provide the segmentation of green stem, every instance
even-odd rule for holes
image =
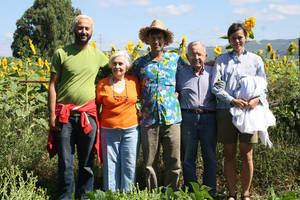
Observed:
[[[25,99],[25,108],[27,113],[29,109],[28,100],[28,91],[29,87],[28,89],[28,83],[26,83]],[[25,72],[25,79],[27,82],[28,78],[28,63],[26,63]]]

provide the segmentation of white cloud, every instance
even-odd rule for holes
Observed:
[[[205,38],[201,40],[204,42],[204,43],[206,47],[215,47],[216,45],[221,46],[229,45],[228,44],[228,40],[224,39],[208,37],[209,38]]]
[[[239,6],[252,3],[257,3],[261,1],[262,0],[229,0],[229,3],[235,6]]]
[[[120,6],[118,7],[125,6],[133,6],[131,5],[138,6],[146,6],[151,4],[151,0],[100,0],[98,3],[100,6],[105,8],[111,6]]]
[[[287,0],[268,0],[271,2],[276,3],[281,3],[289,1]]]
[[[227,30],[223,28],[225,27],[220,28],[222,27],[214,27],[213,26],[212,31],[214,34],[215,35],[218,37],[220,37],[226,35],[227,31]]]
[[[100,50],[105,51],[109,51],[111,50],[111,46],[112,46],[117,50],[126,50],[126,46],[128,43],[128,41],[131,41],[134,45],[138,44],[139,40],[137,39],[127,39],[129,38],[125,39],[122,38],[120,39],[109,40],[105,42],[102,45],[102,49]],[[144,49],[148,47],[146,46],[148,45],[144,44]],[[98,49],[98,46],[97,47]]]
[[[173,5],[172,4],[164,7],[161,6],[149,8],[147,10],[147,14],[151,16],[162,17],[171,17],[178,16],[189,13],[193,10],[193,6],[189,4]]]
[[[0,57],[8,57],[12,56],[12,52],[10,47],[13,40],[13,33],[7,32],[9,33],[4,33],[6,34],[1,35],[0,40]]]
[[[269,34],[265,34],[260,37],[263,38],[267,38],[268,40],[272,40],[280,38],[280,35],[276,33],[273,33]]]
[[[5,39],[11,41],[13,40],[13,33],[9,33],[11,32],[7,33],[4,35],[4,37]]]
[[[0,57],[8,57],[12,56],[12,52],[10,46],[11,44],[6,42],[4,43],[0,43]]]
[[[270,10],[270,8],[265,8],[261,10],[257,11],[259,10],[248,8],[237,8],[233,10],[233,13],[238,14],[244,16],[248,16],[248,17],[252,16],[256,18],[256,20],[263,21],[276,21],[285,19],[287,18],[283,15]]]
[[[277,11],[283,14],[288,15],[299,15],[300,17],[300,5],[285,5],[275,4],[271,4],[270,3],[269,8]]]
[[[110,4],[109,3],[104,1],[100,1],[99,3],[98,1],[98,5],[103,8],[106,8],[110,6]]]
[[[151,4],[151,0],[134,0],[132,1],[134,5],[145,6],[146,6]]]

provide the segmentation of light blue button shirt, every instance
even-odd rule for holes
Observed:
[[[239,81],[242,77],[249,76],[258,76],[262,77],[266,80],[266,76],[264,70],[264,64],[261,58],[257,55],[253,53],[249,52],[245,50],[239,57],[234,51],[220,55],[216,60],[215,65],[213,68],[212,86],[211,90],[213,94],[215,94],[218,99],[216,109],[228,109],[233,106],[230,104],[232,100],[236,98],[234,95],[236,90],[239,88]],[[257,97],[263,105],[267,105],[266,95],[265,93]]]
[[[207,66],[205,65],[199,76],[194,71],[191,66],[185,67],[180,70],[177,74],[176,85],[176,89],[179,94],[180,105],[182,109],[196,109],[198,108],[210,110],[215,110],[216,103],[215,96],[211,94],[210,85],[211,74],[213,66]]]

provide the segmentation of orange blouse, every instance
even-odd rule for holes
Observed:
[[[120,94],[114,91],[109,83],[110,76],[103,79],[98,83],[96,93],[96,101],[98,105],[102,104],[102,110],[100,116],[100,127],[105,128],[128,128],[133,126],[138,125],[139,121],[138,112],[136,105],[137,100],[140,95],[140,90],[139,83],[137,78],[133,76],[129,76],[125,75],[125,89]]]

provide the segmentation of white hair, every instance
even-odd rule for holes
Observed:
[[[109,61],[109,66],[112,67],[112,62],[114,59],[115,58],[119,56],[123,56],[124,57],[127,70],[131,67],[131,59],[127,52],[125,51],[118,51],[116,52],[110,56]]]
[[[201,46],[202,46],[202,47],[206,52],[206,47],[205,46],[202,42],[198,41],[192,41],[194,42],[190,42],[188,45],[188,50],[187,54],[189,54],[190,51],[192,46],[197,45],[197,44]]]
[[[79,15],[74,18],[73,25],[73,30],[75,30],[75,29],[78,24],[80,19],[87,19],[91,22],[92,28],[93,31],[94,29],[94,23],[92,19],[92,18],[86,15],[80,14],[82,15]]]

